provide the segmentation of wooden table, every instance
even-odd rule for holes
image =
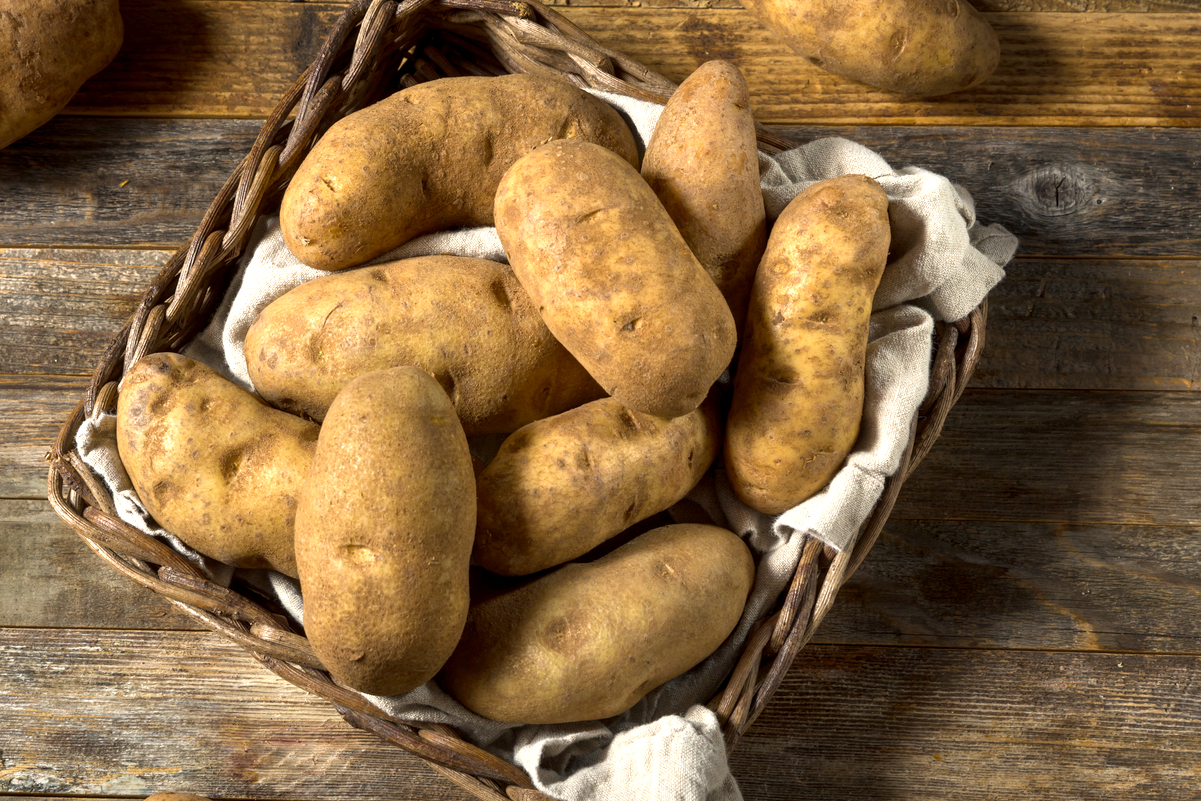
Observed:
[[[803,139],[839,133],[876,149],[895,166],[914,164],[946,174],[974,194],[982,220],[1004,224],[1021,238],[1020,254],[992,296],[985,359],[936,446],[905,488],[882,538],[731,761],[747,799],[1201,799],[1201,402],[1193,392],[1201,383],[1201,3],[1194,0],[975,0],[1000,35],[1003,63],[990,81],[974,91],[931,101],[906,101],[823,73],[791,55],[731,0],[574,0],[561,10],[601,41],[678,81],[707,58],[733,59],[749,78],[756,117]],[[46,500],[44,456],[104,349],[162,263],[185,241],[283,91],[306,68],[343,5],[262,0],[125,0],[126,43],[115,63],[88,83],[62,115],[0,155],[0,795],[77,799],[140,797],[162,789],[239,799],[465,798],[423,763],[346,725],[330,707],[262,669],[246,653],[110,570],[57,518]]]

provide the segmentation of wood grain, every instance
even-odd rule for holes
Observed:
[[[894,167],[917,166],[945,175],[972,193],[981,222],[1002,224],[1020,238],[1022,257],[1201,257],[1201,221],[1188,198],[1201,196],[1201,171],[1196,169],[1201,129],[956,128],[913,126],[785,126],[780,131],[801,144],[823,136],[843,136],[876,151]],[[102,119],[104,135],[92,137],[93,120],[61,117],[0,152],[0,247],[126,247],[176,249],[191,236],[217,192],[250,148],[260,124],[244,120],[166,120]],[[88,140],[85,150],[71,144]]]
[[[0,624],[0,628],[37,627],[126,629],[200,629],[200,625],[165,599],[125,578],[102,562],[57,515],[47,501],[0,500]]]
[[[815,635],[815,643],[1130,652],[1201,653],[1201,528],[985,522],[936,522],[891,520],[866,561],[839,594],[836,604]],[[54,514],[47,501],[0,501],[0,623],[0,627],[142,629],[197,629],[201,626],[162,597],[133,583],[107,566]]]
[[[1039,799],[1102,798],[1122,787],[1141,799],[1186,799],[1201,777],[1201,701],[1196,694],[1201,658],[1195,655],[1087,654],[832,646],[810,646],[800,653],[775,699],[730,760],[745,799],[1014,798],[1035,790]],[[346,727],[325,704],[276,678],[232,645],[209,633],[0,629],[0,674],[13,679],[0,686],[1,749],[0,792],[11,794],[132,796],[159,790],[185,790],[213,797],[276,799],[400,798],[461,798],[409,755]]]
[[[1036,798],[1045,801],[1132,798],[1172,801],[1193,797],[1201,783],[1201,697],[1201,657],[862,647],[810,646],[800,653],[776,697],[730,758],[746,798],[798,801],[860,801],[865,798],[897,800],[944,798],[971,801]]]
[[[968,390],[952,412],[935,447],[905,485],[891,517],[906,520],[970,520],[1192,526],[1201,525],[1201,496],[1196,491],[1195,453],[1201,448],[1201,399],[1191,393]]]
[[[72,250],[0,249],[0,322],[4,327],[0,335],[0,373],[19,374],[91,375],[113,338],[133,312],[148,286],[170,255],[170,251],[80,249]]]
[[[792,53],[742,9],[570,7],[561,10],[598,41],[679,82],[706,59],[722,58],[736,62],[746,74],[754,106],[761,121],[778,124],[825,123],[1008,125],[1195,126],[1192,104],[1201,83],[1201,40],[1196,35],[1198,16],[1180,13],[1069,13],[1007,12],[987,15],[1002,44],[1001,65],[990,79],[978,89],[932,100],[912,100],[871,89],[818,69]],[[343,6],[330,3],[252,3],[223,0],[129,0],[128,16],[138,19],[115,62],[83,86],[65,113],[95,115],[264,117],[310,62]]]
[[[836,603],[814,638],[821,643],[1089,651],[1201,653],[1201,528],[956,521],[934,522],[891,519],[863,565],[840,592]]]
[[[463,799],[464,795],[416,758],[344,723],[329,705],[274,676],[236,646],[209,632],[112,632],[108,631],[0,629],[0,717],[7,723],[0,737],[0,794],[143,796],[159,791],[186,791],[214,798],[303,799],[382,797],[397,799]]]
[[[5,422],[0,428],[0,499],[45,499],[48,463],[45,459],[65,422],[87,389],[86,379],[49,376],[22,376],[0,375],[0,419]]]

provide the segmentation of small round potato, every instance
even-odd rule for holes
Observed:
[[[775,223],[753,287],[743,350],[737,365],[725,439],[724,461],[732,488],[743,502],[762,513],[778,514],[799,504],[828,484],[857,440],[863,405],[866,349],[873,298],[886,264],[890,241],[887,195],[877,182],[863,175],[847,175],[813,184],[791,201]]]
[[[358,375],[395,366],[415,365],[432,374],[449,394],[468,436],[513,432],[525,424],[604,396],[604,392],[572,356],[551,334],[509,266],[484,259],[430,255],[322,276],[292,289],[265,307],[246,334],[245,351],[249,374],[257,391],[273,406],[321,421],[338,391]]]
[[[366,374],[349,383],[334,400],[324,421],[310,471],[300,491],[295,526],[296,554],[304,606],[303,623],[310,644],[332,676],[349,687],[372,694],[391,695],[405,693],[431,679],[457,645],[469,605],[468,577],[475,522],[475,477],[467,441],[447,395],[433,378],[416,367],[399,367]]]
[[[439,685],[467,708],[495,721],[530,724],[564,723],[608,718],[629,709],[650,691],[695,666],[713,652],[737,626],[754,576],[754,563],[749,548],[733,532],[711,525],[675,524],[646,532],[593,563],[570,563],[512,589],[480,594],[472,607],[461,642],[438,676]]]
[[[176,353],[158,353],[146,356],[125,373],[118,401],[117,440],[119,455],[144,506],[159,524],[202,554],[235,567],[270,568],[294,577],[298,576],[293,545],[293,528],[297,493],[314,454],[319,428],[316,424],[271,407],[201,363]]]
[[[525,575],[575,559],[628,527],[675,504],[697,484],[715,458],[721,439],[720,423],[709,401],[688,414],[670,421],[632,411],[613,398],[605,398],[527,425],[507,438],[477,481],[477,532],[473,559],[478,565],[501,575]]]
[[[733,356],[738,336],[730,309],[711,277],[698,262],[657,197],[638,171],[611,151],[591,143],[559,139],[524,155],[505,175],[496,194],[496,226],[510,263],[551,331],[610,395],[634,410],[668,419],[684,415],[698,407]]]

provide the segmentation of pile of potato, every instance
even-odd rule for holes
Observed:
[[[259,315],[244,343],[256,397],[178,353],[151,354],[126,371],[116,420],[120,455],[142,500],[156,520],[201,553],[238,567],[267,567],[300,579],[306,637],[335,680],[367,693],[395,696],[433,679],[470,710],[502,722],[551,723],[609,718],[710,655],[736,627],[755,576],[754,558],[738,535],[713,525],[644,523],[680,501],[716,462],[723,463],[738,497],[766,514],[791,508],[827,484],[856,440],[861,411],[868,318],[889,247],[887,200],[878,183],[861,175],[821,182],[797,197],[767,234],[747,88],[735,66],[710,61],[688,78],[667,105],[640,164],[633,134],[616,110],[565,82],[530,76],[442,79],[407,89],[334,125],[302,163],[281,201],[281,232],[298,259],[330,272],[279,297]],[[459,256],[434,256],[360,267],[415,235],[440,229],[495,223],[510,265]],[[481,435],[503,435],[503,445],[486,466],[471,450]],[[740,349],[729,405],[714,389]]]

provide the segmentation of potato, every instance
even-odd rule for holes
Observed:
[[[726,423],[724,461],[731,485],[740,499],[759,512],[775,515],[793,507],[823,488],[840,468],[857,439],[863,403],[866,344],[873,298],[887,259],[890,241],[887,197],[878,183],[863,175],[848,175],[813,184],[791,201],[774,224],[753,288],[743,346],[734,378],[731,406]]]
[[[87,79],[99,72],[113,60],[123,43],[123,26],[117,0],[6,0],[0,12],[0,148],[5,147],[47,122],[66,106]]]
[[[505,170],[523,154],[552,139],[569,138],[596,142],[615,151],[632,164],[638,164],[637,146],[628,125],[612,107],[563,80],[522,74],[496,77],[455,77],[426,82],[403,90],[334,124],[305,158],[284,194],[280,214],[281,229],[288,248],[303,264],[330,272],[361,264],[418,235],[441,229],[492,224],[494,192]]]
[[[405,693],[432,678],[455,647],[467,615],[469,564],[475,525],[474,473],[466,439],[448,396],[431,376],[416,367],[400,367],[369,373],[353,380],[338,394],[326,417],[308,476],[301,488],[295,524],[296,550],[304,608],[303,622],[308,640],[330,674],[342,684],[367,693],[390,695]]]
[[[202,554],[235,567],[273,569],[293,577],[298,576],[293,545],[293,526],[297,493],[315,450],[319,426],[271,407],[201,363],[173,352],[147,355],[125,373],[120,392],[116,419],[118,452],[143,505],[159,524]]]
[[[512,432],[526,424],[603,396],[603,390],[551,334],[509,266],[484,259],[431,255],[323,276],[292,289],[267,306],[251,326],[244,341],[247,366],[256,390],[274,406],[321,421],[338,391],[357,375],[394,366],[414,365],[432,374],[449,394],[468,436]]]
[[[794,51],[822,69],[883,89],[914,96],[936,96],[967,89],[987,80],[999,63],[1000,46],[996,35],[983,16],[965,0],[810,0],[801,3],[790,0],[744,0],[743,6]]]
[[[501,575],[525,575],[575,559],[633,524],[672,506],[696,485],[715,458],[722,437],[716,412],[708,401],[685,416],[669,421],[630,410],[613,398],[604,398],[523,427],[508,438],[477,480],[477,526],[473,559],[478,565]]]
[[[531,724],[563,723],[608,718],[627,710],[652,690],[700,663],[726,639],[740,618],[755,571],[750,549],[734,534],[716,526],[679,523],[645,533],[595,562],[568,564],[513,589],[479,594],[471,609],[461,642],[438,676],[439,685],[467,708],[495,721]]]
[[[689,246],[725,296],[738,330],[742,329],[754,274],[767,239],[764,203],[760,181],[757,138],[746,82],[738,68],[729,62],[717,60],[704,63],[684,80],[663,109],[644,156],[641,172],[663,204]]]
[[[738,339],[733,317],[720,291],[688,247],[656,195],[633,167],[609,150],[588,142],[559,140],[540,147],[517,161],[503,178],[497,192],[495,220],[499,236],[516,275],[533,300],[551,332],[569,350],[608,393],[633,410],[669,419],[681,416],[697,408],[731,360]]]

